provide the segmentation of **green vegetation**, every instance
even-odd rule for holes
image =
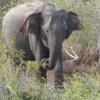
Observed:
[[[3,34],[0,34],[0,100],[100,100],[100,73],[94,70],[96,69],[95,61],[91,63],[94,63],[90,65],[91,66],[85,64],[84,66],[87,67],[87,66],[91,67],[89,68],[94,67],[94,69],[92,72],[88,73],[82,72],[84,73],[76,73],[69,77],[65,74],[65,83],[64,81],[65,90],[59,92],[56,92],[52,86],[49,86],[50,84],[45,85],[41,83],[38,79],[37,74],[38,64],[35,62],[30,62],[30,60],[27,64],[28,67],[26,71],[24,72],[20,66],[15,70],[12,70],[11,63],[11,57],[8,52],[8,50],[6,46],[2,37]],[[100,10],[99,5],[100,7],[100,1],[98,0],[49,0],[58,7],[66,9],[68,11],[74,11],[79,15],[83,25],[83,28],[81,32],[73,32],[72,36],[66,41],[65,40],[65,44],[70,45],[73,47],[77,54],[81,55],[81,53],[87,55],[94,50],[96,42],[96,37],[97,33],[99,33],[97,25],[99,20],[97,20],[98,13],[96,13]],[[23,2],[23,0],[15,0],[15,2],[12,2],[8,5],[6,5],[2,7],[0,7],[0,24],[4,15],[8,10],[9,9],[16,5],[17,5]],[[83,51],[88,51],[86,50],[90,50],[89,52],[85,52]],[[88,57],[87,59],[84,60],[88,60]]]

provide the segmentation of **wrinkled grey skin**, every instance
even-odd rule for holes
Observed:
[[[47,69],[51,70],[54,69],[55,69],[54,73],[55,77],[55,86],[57,87],[62,86],[64,79],[63,74],[63,70],[62,51],[62,46],[63,40],[68,38],[72,32],[72,31],[81,29],[81,26],[80,21],[78,17],[75,13],[71,12],[67,12],[64,10],[57,10],[54,5],[50,4],[43,4],[39,7],[35,8],[37,10],[33,10],[33,13],[29,14],[29,16],[25,17],[18,15],[14,13],[14,9],[12,12],[12,14],[10,14],[6,15],[6,18],[4,17],[2,29],[3,29],[4,36],[8,46],[11,49],[9,50],[14,49],[21,50],[21,49],[26,53],[24,59],[27,60],[33,60],[40,61],[45,58],[48,58],[49,61]],[[15,38],[15,42],[14,40],[15,45],[14,45],[10,43],[13,38]],[[18,9],[18,7],[15,7],[15,9]],[[10,12],[9,10],[8,14]],[[18,16],[18,18],[15,17]],[[20,20],[21,19],[23,20]]]

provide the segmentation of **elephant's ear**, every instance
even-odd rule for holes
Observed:
[[[35,13],[33,14],[28,16],[24,22],[20,29],[20,32],[24,32],[25,34],[25,32],[32,33],[38,33],[40,30],[41,25],[41,21],[42,17],[41,18],[41,13]]]
[[[21,30],[19,31],[24,33],[28,31],[28,25],[29,27],[27,20],[28,19],[26,19],[20,29]]]

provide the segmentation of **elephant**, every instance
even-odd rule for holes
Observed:
[[[55,7],[55,5],[48,3],[40,2],[39,0],[39,3],[28,3],[17,6],[13,8],[4,16],[2,24],[2,32],[4,33],[4,37],[7,45],[10,51],[19,50],[17,51],[23,50],[25,53],[23,59],[26,61],[30,60],[34,60],[40,62],[41,62],[42,59],[48,59],[48,66],[46,66],[47,71],[48,70],[53,70],[54,68],[54,75],[55,79],[54,80],[55,86],[56,88],[61,87],[63,87],[64,76],[63,73],[63,68],[62,49],[62,44],[65,39],[69,39],[68,38],[74,30],[81,30],[82,26],[81,22],[80,21],[79,16],[75,13],[71,11],[67,11],[63,9],[59,9]],[[14,43],[10,42],[14,39]]]
[[[96,50],[95,54],[96,52],[96,57],[95,58],[97,59],[95,59],[97,63],[97,70],[100,70],[100,36],[98,35],[97,45]]]

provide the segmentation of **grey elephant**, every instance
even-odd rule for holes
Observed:
[[[25,53],[23,59],[26,60],[35,60],[39,62],[43,59],[47,59],[48,57],[48,64],[47,69],[50,70],[54,69],[55,80],[55,87],[63,87],[63,83],[64,79],[63,74],[63,69],[62,50],[62,46],[63,40],[68,38],[74,30],[80,30],[82,25],[81,26],[80,20],[77,14],[73,12],[66,12],[65,10],[61,9],[58,10],[53,4],[50,4],[41,2],[35,3],[37,2],[33,3],[29,3],[21,5],[18,6],[11,9],[5,16],[2,23],[2,30],[4,34],[4,38],[5,38],[7,45],[10,51],[15,50],[19,50],[17,51],[23,50]],[[10,42],[14,39],[14,43]]]

